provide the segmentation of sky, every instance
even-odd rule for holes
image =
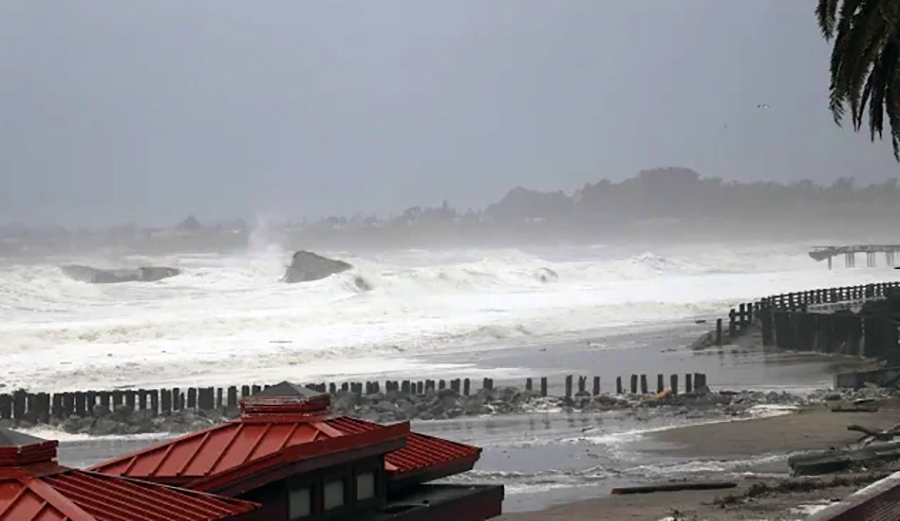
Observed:
[[[99,226],[124,223],[167,225],[194,214],[202,220],[265,215],[294,220],[360,213],[397,214],[409,206],[449,203],[461,209],[485,207],[516,186],[569,192],[601,179],[621,180],[649,167],[682,166],[731,181],[811,179],[825,184],[847,175],[862,183],[878,182],[898,175],[889,142],[870,143],[868,135],[835,126],[827,107],[829,47],[816,28],[813,2],[772,0],[257,0],[3,0],[0,13],[0,222]]]

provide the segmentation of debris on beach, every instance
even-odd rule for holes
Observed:
[[[688,482],[679,482],[641,486],[622,487],[611,489],[610,495],[642,494],[660,492],[672,492],[690,490],[712,490],[736,488],[738,483],[731,481],[725,482],[721,481],[707,482]]]
[[[886,430],[877,430],[854,424],[847,427],[847,431],[860,432],[865,435],[851,446],[795,455],[788,458],[788,464],[794,475],[819,475],[840,472],[857,467],[869,467],[891,462],[900,461],[900,441],[893,441],[900,437],[900,423]]]

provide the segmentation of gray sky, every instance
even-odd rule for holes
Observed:
[[[385,214],[418,204],[438,204],[445,198],[462,209],[492,203],[514,186],[571,190],[604,177],[617,180],[655,166],[676,165],[732,180],[811,179],[827,183],[849,174],[864,182],[881,181],[898,173],[888,142],[869,144],[867,136],[834,126],[826,107],[828,44],[817,34],[812,2],[776,0],[159,0],[3,0],[0,13],[0,222],[87,224],[123,223],[170,224],[192,213],[203,219],[272,213],[289,219],[370,211]]]

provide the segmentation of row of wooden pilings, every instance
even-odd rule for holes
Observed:
[[[743,303],[729,311],[728,333],[731,339],[745,331],[754,322],[754,318],[761,318],[764,311],[773,311],[778,310],[792,312],[806,312],[809,306],[847,303],[864,301],[868,299],[883,298],[893,289],[900,287],[900,282],[886,282],[872,284],[819,289],[776,295],[763,298],[755,302]],[[718,319],[716,326],[716,345],[723,345],[723,319]],[[765,345],[776,345],[772,343]]]
[[[184,409],[212,410],[238,407],[239,398],[252,396],[269,387],[269,385],[244,385],[224,388],[207,387],[182,389],[177,388],[74,392],[56,393],[29,393],[23,390],[0,395],[0,419],[14,419],[35,422],[47,422],[51,417],[64,419],[73,415],[82,416],[91,415],[96,405],[112,411],[126,405],[133,410],[165,415]],[[387,381],[383,385],[379,381],[307,384],[306,388],[319,392],[335,394],[342,392],[370,395],[382,392],[412,395],[424,395],[447,389],[466,396],[472,393],[472,380],[467,379]],[[587,388],[587,377],[565,376],[565,398],[572,398],[574,393],[597,396],[601,393],[601,380],[599,376],[593,377],[591,392]],[[684,380],[686,393],[706,386],[706,375],[702,373],[687,373]],[[630,375],[630,393],[649,393],[647,375]],[[537,380],[539,387],[535,390],[535,378],[525,379],[525,390],[548,396],[548,377],[542,377]],[[669,379],[671,390],[677,395],[679,379],[674,373]],[[482,390],[491,391],[494,387],[493,378],[483,378]],[[627,392],[621,376],[616,381],[616,394]],[[656,392],[664,390],[664,374],[657,377]]]

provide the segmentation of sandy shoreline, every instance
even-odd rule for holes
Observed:
[[[884,475],[884,469],[848,476],[823,476],[819,478],[790,478],[790,482],[813,481],[819,484],[814,490],[784,493],[772,492],[748,499],[742,499],[725,506],[713,504],[718,498],[747,495],[754,483],[775,487],[786,479],[747,477],[739,481],[739,488],[730,490],[669,492],[624,496],[608,496],[609,490],[597,490],[598,499],[565,504],[539,511],[504,514],[500,519],[507,521],[540,521],[585,519],[604,520],[659,520],[681,512],[685,519],[722,520],[745,519],[803,519],[803,512],[791,510],[803,505],[823,504],[843,497]],[[682,427],[650,433],[637,450],[689,458],[727,458],[781,454],[843,446],[859,439],[860,434],[846,430],[847,425],[856,424],[881,429],[900,423],[900,401],[880,401],[878,413],[833,413],[824,405],[805,407],[794,413],[774,417]],[[722,479],[711,473],[706,478],[710,480]]]

